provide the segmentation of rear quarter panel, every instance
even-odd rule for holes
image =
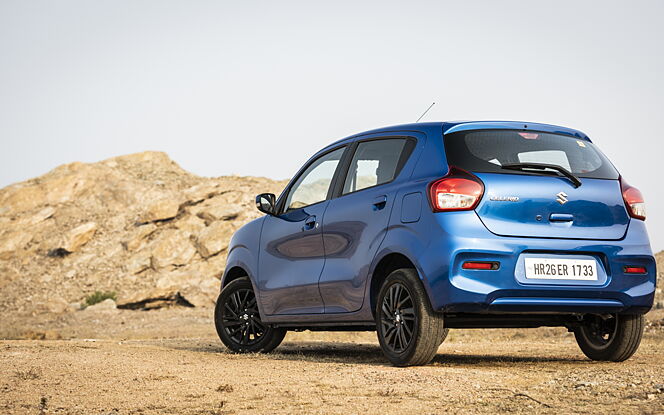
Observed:
[[[372,263],[369,274],[371,276],[380,260],[389,254],[396,253],[404,255],[414,264],[426,291],[433,305],[433,299],[426,273],[421,264],[422,255],[430,244],[432,235],[439,230],[432,226],[431,217],[432,213],[427,193],[429,183],[445,175],[448,169],[442,141],[442,129],[440,125],[427,125],[421,132],[427,136],[422,149],[412,157],[415,164],[408,180],[404,181],[396,195],[386,235]],[[368,283],[365,295],[367,299],[366,304],[370,303],[368,299],[371,294],[371,287]],[[418,206],[413,205],[414,201],[420,201]]]

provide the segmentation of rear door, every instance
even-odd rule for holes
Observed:
[[[532,131],[506,130],[473,130],[449,134],[444,137],[448,163],[474,173],[481,179],[485,187],[485,192],[476,212],[488,230],[498,235],[507,236],[612,240],[621,239],[625,234],[630,220],[622,198],[618,173],[608,160],[590,141],[566,135]],[[504,165],[522,165],[534,163],[560,166],[575,175],[582,183],[578,188],[569,178],[563,177],[554,169],[535,170],[530,168],[506,169]]]
[[[339,196],[330,201],[323,220],[323,238],[326,257],[324,268],[319,281],[319,286],[325,307],[325,313],[339,313],[356,311],[362,306],[366,279],[369,267],[386,233],[390,215],[398,185],[394,180],[399,175],[415,146],[416,142],[414,138],[391,137],[382,137],[361,141],[357,143],[348,167],[339,177],[337,192]]]

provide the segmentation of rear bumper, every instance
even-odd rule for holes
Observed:
[[[560,239],[500,237],[489,232],[473,212],[456,212],[436,215],[435,220],[442,231],[440,235],[432,239],[421,259],[420,266],[433,308],[448,313],[626,313],[641,314],[647,312],[652,306],[655,292],[656,266],[650,247],[644,222],[633,220],[624,238],[619,241],[603,241]],[[560,255],[592,257],[597,260],[599,269],[603,275],[596,281],[524,281],[524,257],[529,255],[554,256]],[[476,261],[495,261],[501,263],[498,270],[465,270],[461,268],[462,263],[469,260]],[[637,265],[646,267],[648,273],[641,275],[625,275],[623,268],[627,265]]]

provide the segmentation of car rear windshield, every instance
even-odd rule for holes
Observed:
[[[449,165],[453,165],[472,172],[516,174],[534,174],[521,170],[511,170],[500,168],[504,164],[525,163],[552,164],[563,167],[578,177],[606,179],[618,179],[618,173],[606,157],[589,141],[564,135],[525,130],[473,130],[453,133],[444,136],[445,149]]]

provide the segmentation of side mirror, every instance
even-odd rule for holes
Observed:
[[[269,215],[274,215],[275,213],[274,211],[276,203],[276,196],[271,193],[263,193],[256,196],[255,200],[257,209],[260,211]]]

